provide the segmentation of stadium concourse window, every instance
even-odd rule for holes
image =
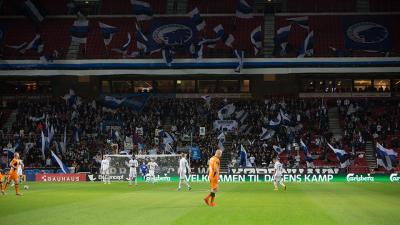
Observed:
[[[239,80],[220,80],[218,83],[218,87],[217,92],[222,93],[236,93],[240,92],[240,84]]]
[[[4,81],[6,82],[2,82],[2,88],[0,89],[0,93],[3,94],[48,94],[52,92],[51,82],[49,81]]]
[[[245,93],[251,92],[250,91],[250,80],[242,80],[240,83],[240,92]]]
[[[390,80],[388,79],[375,79],[374,82],[374,89],[379,92],[385,92],[390,91]]]
[[[215,93],[217,88],[217,81],[215,80],[198,80],[198,88],[200,93]]]
[[[196,89],[196,81],[194,80],[177,80],[176,83],[176,92],[179,93],[194,93]]]
[[[372,81],[367,79],[358,79],[354,80],[354,85],[355,91],[361,92],[370,91],[371,91],[372,83]]]
[[[175,92],[175,88],[174,81],[172,80],[156,80],[154,83],[154,88],[156,92],[163,93],[171,93]]]
[[[340,80],[336,80],[336,83],[335,92],[352,92],[353,88],[351,87],[353,87],[353,83],[351,79],[338,79]]]
[[[302,91],[305,92],[313,92],[315,91],[315,87],[314,86],[315,82],[313,80],[305,79],[307,80],[302,80]]]
[[[334,80],[316,80],[315,83],[314,88],[315,86],[315,92],[335,92],[335,84]]]
[[[151,92],[153,91],[153,81],[151,80],[137,80],[139,81],[134,81],[134,92],[138,93],[142,93]]]
[[[101,81],[101,89],[102,93],[109,93],[111,92],[110,81],[103,81],[105,80]]]
[[[134,85],[133,81],[127,80],[123,80],[125,81],[112,81],[112,85],[113,93],[130,93],[135,91],[134,89]]]
[[[393,91],[396,92],[400,92],[400,79],[397,79],[393,80]]]

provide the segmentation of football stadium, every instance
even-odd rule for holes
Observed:
[[[279,225],[400,225],[400,0],[0,0],[0,225],[29,225]]]

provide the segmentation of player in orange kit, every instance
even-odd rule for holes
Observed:
[[[211,191],[210,192],[204,199],[205,203],[210,206],[212,207],[216,206],[215,201],[214,203],[215,197],[215,195],[218,190],[218,186],[220,169],[220,158],[222,154],[222,150],[217,150],[214,156],[210,159],[209,164],[209,178],[211,187]]]
[[[14,153],[14,157],[12,161],[10,163],[11,168],[9,173],[7,181],[6,181],[3,183],[1,193],[4,195],[8,184],[12,181],[14,181],[15,185],[16,195],[22,195],[19,191],[19,179],[17,170],[20,163],[21,162],[19,158],[19,153]]]

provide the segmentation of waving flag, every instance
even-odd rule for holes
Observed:
[[[201,96],[201,98],[205,100],[207,107],[210,108],[211,106],[211,98],[212,100],[211,96],[207,95],[205,96]]]
[[[89,21],[85,19],[77,19],[79,20],[75,20],[70,30],[71,38],[72,43],[82,44],[86,44],[87,42],[87,38],[89,26]]]
[[[162,49],[162,56],[166,65],[171,68],[173,59],[172,55],[172,51],[170,47],[166,47]]]
[[[22,54],[23,51],[25,51],[25,47],[26,48],[28,44],[25,42],[19,45],[7,45],[5,46],[13,49],[14,49]]]
[[[296,24],[307,30],[309,30],[309,17],[307,16],[302,17],[288,18],[286,20],[292,23],[292,24]]]
[[[152,20],[153,13],[152,9],[149,3],[142,1],[135,0],[131,0],[131,3],[133,7],[133,14],[137,20],[138,21]]]
[[[311,154],[308,148],[304,143],[302,140],[303,139],[300,139],[300,143],[303,150],[304,151],[305,159],[306,162],[312,162],[313,160],[311,156]]]
[[[43,130],[41,133],[41,145],[42,159],[45,160],[45,153],[46,141],[46,137],[44,135]]]
[[[392,149],[389,149],[383,147],[383,146],[378,143],[376,145],[377,149],[376,151],[377,159],[377,163],[379,166],[383,166],[386,170],[392,170],[397,164],[397,155],[399,154]]]
[[[27,0],[22,3],[22,9],[23,11],[26,15],[28,17],[33,21],[38,24],[42,22],[45,18],[45,13],[36,0]]]
[[[275,119],[271,119],[269,122],[269,126],[271,127],[275,127],[279,125],[280,125],[281,121],[281,114],[279,113],[277,117]]]
[[[290,123],[291,119],[290,116],[281,109],[280,108],[280,112],[281,118],[285,121],[289,121]]]
[[[189,15],[192,21],[195,25],[197,30],[200,31],[204,29],[206,25],[205,21],[201,16],[199,11],[198,8],[194,8],[190,13],[189,11]]]
[[[26,51],[31,50],[33,50],[37,52],[38,54],[42,54],[43,50],[44,50],[44,46],[43,41],[40,34],[37,34],[34,38],[24,49],[20,50],[20,51],[23,55]]]
[[[243,123],[246,119],[248,116],[248,112],[244,110],[239,110],[241,111],[236,112],[235,118],[241,123]]]
[[[223,145],[225,141],[225,136],[224,132],[221,132],[217,138],[218,140],[218,148],[222,150],[224,150],[224,145]]]
[[[328,142],[328,146],[333,150],[337,157],[340,162],[340,168],[347,168],[350,164],[349,156],[347,152],[343,150],[335,148],[331,145]]]
[[[274,150],[278,155],[284,152],[285,150],[285,148],[281,148],[280,146],[273,145],[273,148]]]
[[[111,50],[122,54],[125,56],[127,53],[132,40],[131,38],[131,34],[128,32],[127,36],[128,40],[119,48],[114,48]]]
[[[280,55],[286,55],[286,48],[287,46],[289,33],[291,29],[291,25],[287,25],[289,26],[282,27],[278,29],[276,35],[274,39],[275,44],[275,48],[280,48]]]
[[[63,173],[67,174],[65,173],[70,173],[70,171],[68,167],[63,163],[59,157],[57,157],[57,155],[52,151],[51,150],[52,158],[53,160],[57,162],[57,163],[60,167],[60,168],[63,172]]]
[[[244,51],[242,50],[235,49],[234,52],[235,56],[236,56],[238,61],[238,65],[235,70],[235,72],[239,72],[240,74],[240,72],[243,67],[244,62],[243,64],[244,56]]]
[[[113,36],[120,30],[116,27],[115,27],[99,22],[99,26],[102,34],[105,45],[108,46],[112,40]]]
[[[218,117],[220,120],[224,120],[222,119],[227,118],[231,116],[235,111],[235,105],[233,104],[229,104],[225,106],[218,111]]]
[[[250,35],[251,41],[252,45],[253,43],[254,50],[254,54],[257,55],[262,48],[262,41],[263,37],[261,25],[260,25],[253,30]]]
[[[143,33],[139,25],[136,22],[136,34],[137,48],[142,51],[146,54],[149,52],[149,48],[148,44],[149,40],[148,39]]]
[[[105,99],[105,104],[109,107],[114,109],[119,107],[124,103],[127,98],[120,99],[110,96],[105,96],[104,101]]]
[[[163,143],[166,145],[167,144],[172,144],[176,141],[175,140],[174,136],[169,133],[165,131],[162,134],[163,139]]]
[[[217,38],[222,38],[225,33],[223,26],[220,24],[218,25],[213,29],[217,36]]]
[[[299,54],[298,57],[312,56],[314,52],[314,41],[315,43],[314,36],[314,31],[311,31],[307,36],[304,41],[301,45],[299,50]]]
[[[275,131],[273,130],[269,130],[263,127],[262,128],[262,133],[258,136],[260,136],[260,140],[267,140],[271,138],[275,135]]]
[[[252,12],[253,14],[253,7],[249,5],[246,1],[247,0],[239,0],[238,6],[236,12],[236,17],[246,19],[251,18],[253,17]]]

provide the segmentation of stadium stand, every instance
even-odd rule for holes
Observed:
[[[297,12],[355,12],[356,10],[356,1],[354,0],[341,0],[337,1],[321,0],[303,0],[305,1],[288,0],[287,3],[287,11],[292,13]]]

